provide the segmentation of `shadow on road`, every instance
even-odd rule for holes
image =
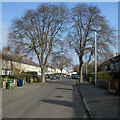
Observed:
[[[57,89],[64,90],[68,90],[72,91],[73,98],[73,102],[70,102],[72,101],[68,99],[64,100],[59,100],[57,99],[58,100],[52,99],[47,99],[39,100],[46,103],[58,105],[70,108],[73,108],[74,112],[74,114],[73,118],[82,118],[84,115],[80,102],[80,100],[76,86],[76,85],[71,86],[73,87],[73,89],[61,88],[55,88]],[[64,96],[54,96],[60,98]],[[66,91],[64,91],[65,93],[66,95]]]
[[[74,104],[71,102],[66,101],[62,100],[55,100],[46,99],[42,100],[39,100],[46,103],[47,103],[61,105],[67,107],[74,107]]]
[[[73,89],[61,88],[57,88],[55,89],[64,90],[73,90]]]
[[[63,96],[62,96],[56,96],[54,97],[63,98]]]

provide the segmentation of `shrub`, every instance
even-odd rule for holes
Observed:
[[[16,77],[17,76],[9,75],[2,75],[2,78],[9,79],[15,79]]]
[[[92,74],[87,74],[87,80],[93,80],[95,78],[95,74],[90,73]]]
[[[97,77],[99,80],[109,80],[120,79],[120,74],[119,76],[120,72],[116,72],[108,71],[100,71],[102,72],[98,72]]]

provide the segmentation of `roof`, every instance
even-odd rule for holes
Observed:
[[[101,65],[113,64],[119,62],[120,62],[120,55],[116,56],[103,62]]]
[[[16,55],[10,53],[10,54],[4,51],[2,51],[1,53],[0,51],[0,56],[2,56],[2,59],[8,61],[14,61],[20,63],[22,63],[35,66],[39,67],[40,66],[31,60],[24,58],[20,56]]]
[[[40,67],[39,64],[38,64],[33,61],[29,59],[24,58],[24,57],[13,54],[3,50],[2,52],[0,49],[0,56],[2,56],[2,59],[8,61],[14,61],[20,63],[22,63],[35,66]],[[56,69],[49,64],[51,63],[47,63],[46,67],[51,67],[49,68]]]

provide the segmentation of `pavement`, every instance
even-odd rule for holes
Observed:
[[[76,80],[65,78],[64,80],[64,78],[60,80],[51,80],[47,81],[47,84],[43,85],[39,83],[34,83],[26,85],[22,88],[15,88],[11,90],[3,90],[2,99],[2,114],[3,118],[85,118],[86,116],[82,107],[78,90],[77,91]]]
[[[115,119],[120,118],[120,100],[119,96],[115,95],[116,94],[109,92],[111,91],[106,90],[95,85],[93,85],[90,83],[85,81],[82,83],[77,85],[80,93],[82,97],[85,104],[86,108],[89,113],[91,118],[117,118]]]

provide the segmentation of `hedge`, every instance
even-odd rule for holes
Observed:
[[[2,75],[2,78],[9,79],[13,79],[17,78],[17,76],[9,75]]]
[[[93,79],[95,78],[95,74],[87,74],[87,80],[90,80],[90,78]]]
[[[98,80],[110,80],[119,79],[120,81],[120,72],[106,71],[100,71],[102,72],[98,72],[97,75]]]
[[[23,78],[24,80],[25,76],[20,76],[8,75],[1,75],[0,77],[2,77],[4,79],[2,80],[7,79],[16,79]]]

